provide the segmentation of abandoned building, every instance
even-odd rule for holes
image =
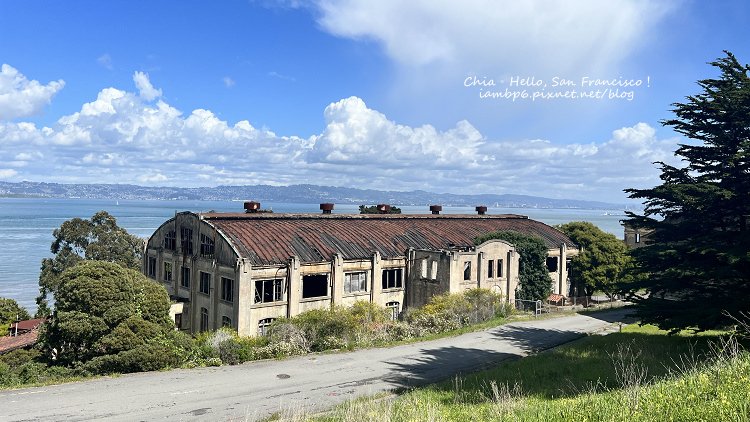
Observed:
[[[440,215],[441,206],[431,206],[433,214],[419,215],[387,214],[333,214],[333,204],[321,204],[322,214],[280,214],[256,212],[261,205],[256,202],[246,202],[244,213],[178,213],[159,227],[147,241],[143,265],[145,274],[165,286],[174,303],[171,312],[177,326],[185,331],[196,332],[230,326],[241,335],[262,335],[275,318],[293,316],[305,311],[339,305],[348,306],[361,299],[389,308],[395,317],[406,308],[423,306],[432,295],[480,287],[501,293],[508,301],[514,301],[518,278],[519,256],[512,245],[499,239],[474,246],[473,239],[486,233],[511,230],[541,237],[548,247],[547,265],[554,293],[568,295],[567,262],[577,251],[574,244],[561,232],[545,224],[520,215],[486,215],[486,207],[477,207],[478,215]]]
[[[643,228],[638,228],[622,220],[621,222],[624,228],[624,241],[626,245],[629,249],[633,249],[642,247],[647,245],[647,243],[651,241],[652,230]]]

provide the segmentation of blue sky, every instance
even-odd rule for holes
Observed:
[[[0,181],[98,182],[182,186],[309,183],[379,189],[528,194],[541,196],[625,202],[624,188],[653,186],[659,179],[653,161],[675,162],[672,152],[682,139],[658,122],[669,117],[670,104],[698,91],[695,80],[717,74],[707,63],[730,49],[743,63],[750,62],[747,22],[750,8],[746,1],[506,1],[472,0],[461,2],[418,0],[413,2],[340,0],[296,1],[73,1],[55,2],[0,0]],[[571,90],[582,92],[598,90],[603,98],[530,99]],[[609,85],[582,87],[583,78],[611,81]],[[513,80],[542,81],[540,86],[510,86]],[[571,80],[576,86],[552,87],[554,78]],[[507,99],[525,90],[529,98]]]

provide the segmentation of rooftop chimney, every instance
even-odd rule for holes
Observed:
[[[323,214],[331,214],[333,209],[334,209],[334,204],[332,203],[321,203],[320,205],[320,209],[321,209]]]
[[[440,205],[431,205],[430,208],[429,208],[432,213],[432,214],[437,215],[442,211],[442,206]]]
[[[476,208],[475,208],[479,216],[480,215],[485,215],[487,211],[487,207],[482,205],[483,206],[476,206]]]
[[[378,212],[382,214],[386,214],[390,212],[391,208],[391,206],[387,204],[378,204],[377,207]]]
[[[258,212],[259,209],[261,204],[259,202],[251,201],[248,201],[244,202],[244,208],[247,213],[254,213]]]

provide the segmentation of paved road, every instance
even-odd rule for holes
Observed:
[[[623,321],[627,312],[621,309],[588,316],[580,315],[517,323],[451,338],[394,347],[363,350],[345,353],[304,356],[280,361],[262,361],[227,367],[145,373],[53,386],[0,392],[0,421],[49,420],[80,420],[105,419],[109,421],[168,420],[255,420],[285,409],[323,410],[353,397],[423,384],[447,378],[455,374],[468,372],[570,341],[585,334],[611,329],[614,322]]]

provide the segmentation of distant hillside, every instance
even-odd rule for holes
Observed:
[[[524,195],[504,194],[486,194],[464,195],[428,192],[419,190],[410,192],[373,190],[311,185],[272,186],[266,185],[228,186],[190,188],[168,187],[150,187],[121,184],[68,184],[27,182],[18,183],[0,182],[0,197],[38,197],[61,198],[116,199],[134,199],[157,200],[173,199],[188,200],[240,200],[251,199],[266,202],[309,203],[330,202],[344,204],[368,204],[387,203],[395,205],[414,205],[441,204],[447,206],[472,206],[480,204],[499,207],[544,208],[623,209],[626,205],[592,201],[565,199],[554,199]]]

